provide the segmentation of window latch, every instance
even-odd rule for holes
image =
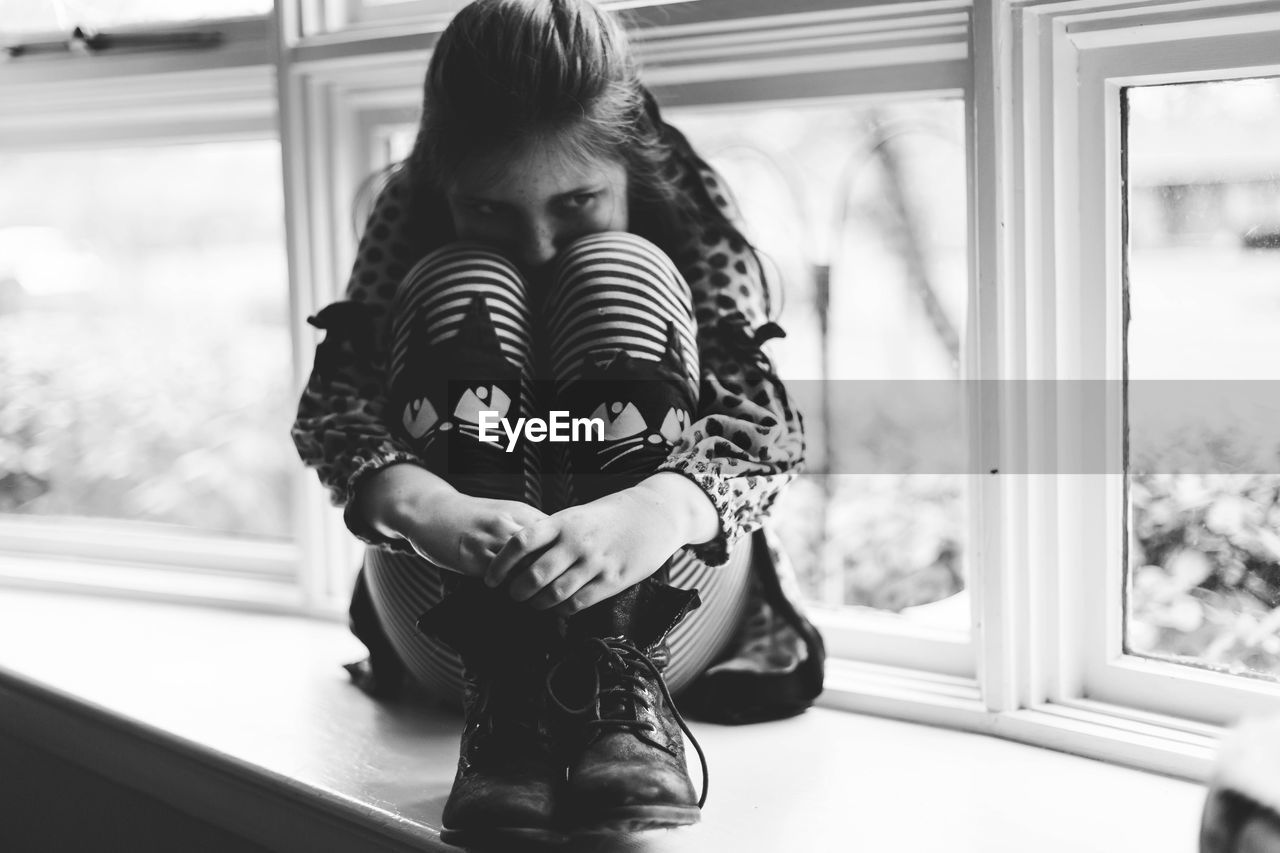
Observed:
[[[93,55],[109,50],[160,49],[164,50],[181,49],[200,49],[214,47],[222,42],[223,34],[217,31],[197,30],[154,31],[131,33],[115,33],[95,32],[77,26],[67,39],[21,43],[7,45],[4,50],[9,58],[56,53],[79,53]]]

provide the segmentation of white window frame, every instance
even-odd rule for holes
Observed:
[[[188,142],[276,138],[276,102],[271,26],[267,17],[184,24],[183,29],[221,32],[224,40],[217,47],[190,51],[109,53],[99,56],[36,57],[0,63],[0,152],[67,150]],[[187,530],[156,531],[155,526],[110,520],[69,520],[10,515],[0,517],[0,582],[10,585],[194,601],[230,606],[295,611],[309,608],[298,580],[303,537],[296,534],[279,541],[228,537]],[[156,29],[171,30],[179,25],[165,23]],[[145,26],[120,29],[145,32]]]
[[[300,35],[311,36],[342,33],[346,31],[379,29],[390,30],[409,22],[418,27],[425,25],[430,30],[441,30],[453,13],[464,4],[458,0],[397,0],[383,4],[371,3],[366,0],[303,0],[300,4]]]
[[[979,62],[975,67],[979,171],[996,179],[976,185],[980,289],[993,301],[1000,377],[1010,380],[1059,380],[1048,393],[1008,394],[996,400],[994,411],[1005,438],[994,447],[1006,471],[1078,472],[1063,474],[1024,473],[1002,479],[1004,520],[1002,572],[984,584],[983,687],[998,731],[1105,758],[1193,778],[1206,779],[1221,728],[1247,715],[1280,712],[1280,685],[1122,654],[1124,569],[1123,479],[1122,471],[1122,285],[1120,94],[1123,85],[1280,74],[1274,46],[1280,37],[1280,5],[1270,0],[1243,3],[1002,0],[975,8]],[[1060,380],[1107,380],[1114,392],[1100,400],[1105,433],[1083,436],[1058,425],[1083,422],[1087,405],[1078,385]]]
[[[1052,135],[1055,186],[1051,194],[1054,215],[1052,288],[1057,295],[1056,311],[1046,303],[1056,334],[1056,373],[1059,378],[1109,380],[1117,390],[1122,377],[1123,209],[1120,100],[1123,86],[1280,75],[1280,3],[1255,3],[1226,18],[1205,16],[1190,3],[1167,3],[1141,10],[1115,9],[1055,15],[1052,68],[1076,68],[1074,75],[1053,74],[1042,85],[1051,87],[1057,110]],[[1057,551],[1041,558],[1057,561],[1063,623],[1073,631],[1062,639],[1079,653],[1076,661],[1058,671],[1049,695],[1084,695],[1158,713],[1174,714],[1220,725],[1244,715],[1280,711],[1280,697],[1274,684],[1123,654],[1124,522],[1124,477],[1117,475],[1059,477],[1055,494],[1046,489],[1043,500],[1057,499],[1058,530],[1097,530],[1097,537],[1061,537]],[[1107,471],[1121,471],[1120,443],[1123,427],[1121,401],[1116,393],[1106,403]],[[1059,421],[1070,410],[1072,402],[1059,400]],[[1105,598],[1090,592],[1105,589]]]
[[[328,41],[342,41],[397,34],[409,26],[416,30],[434,33],[442,30],[457,10],[466,4],[467,0],[386,0],[380,3],[375,0],[299,0],[297,8],[297,25],[293,33],[297,39]],[[690,6],[700,0],[597,0],[600,7],[614,11],[644,10],[653,7],[679,5]],[[760,11],[758,0],[751,3]],[[696,16],[701,18],[705,15],[700,9]]]

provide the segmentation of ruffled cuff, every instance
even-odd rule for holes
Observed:
[[[690,480],[702,490],[712,502],[719,520],[717,534],[707,542],[687,546],[688,550],[697,558],[712,567],[723,565],[728,561],[731,549],[736,540],[749,530],[739,520],[740,516],[730,498],[731,491],[727,477],[721,465],[696,450],[674,453],[658,467],[657,472],[669,471],[682,475]]]
[[[423,464],[417,456],[396,446],[391,442],[385,442],[373,451],[371,456],[360,461],[348,479],[345,494],[335,501],[336,505],[344,506],[343,518],[348,530],[360,541],[368,545],[399,553],[416,553],[408,542],[402,539],[392,539],[381,534],[356,512],[355,494],[364,479],[394,464],[401,463]]]

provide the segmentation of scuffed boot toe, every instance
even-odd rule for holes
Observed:
[[[632,832],[694,824],[700,820],[700,809],[688,773],[682,768],[657,765],[651,761],[609,762],[585,766],[570,778],[566,792],[569,813],[565,815],[566,822],[581,832]]]
[[[565,836],[554,827],[555,784],[544,774],[497,779],[491,776],[474,776],[458,778],[444,809],[442,840],[455,845],[485,847],[522,842],[554,844],[563,841]]]

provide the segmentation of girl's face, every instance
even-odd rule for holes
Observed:
[[[625,231],[628,226],[627,174],[624,165],[613,160],[584,156],[574,151],[572,140],[552,134],[513,152],[478,160],[456,176],[446,193],[458,239],[474,239],[496,248],[530,274],[542,268],[577,237],[605,231]]]

